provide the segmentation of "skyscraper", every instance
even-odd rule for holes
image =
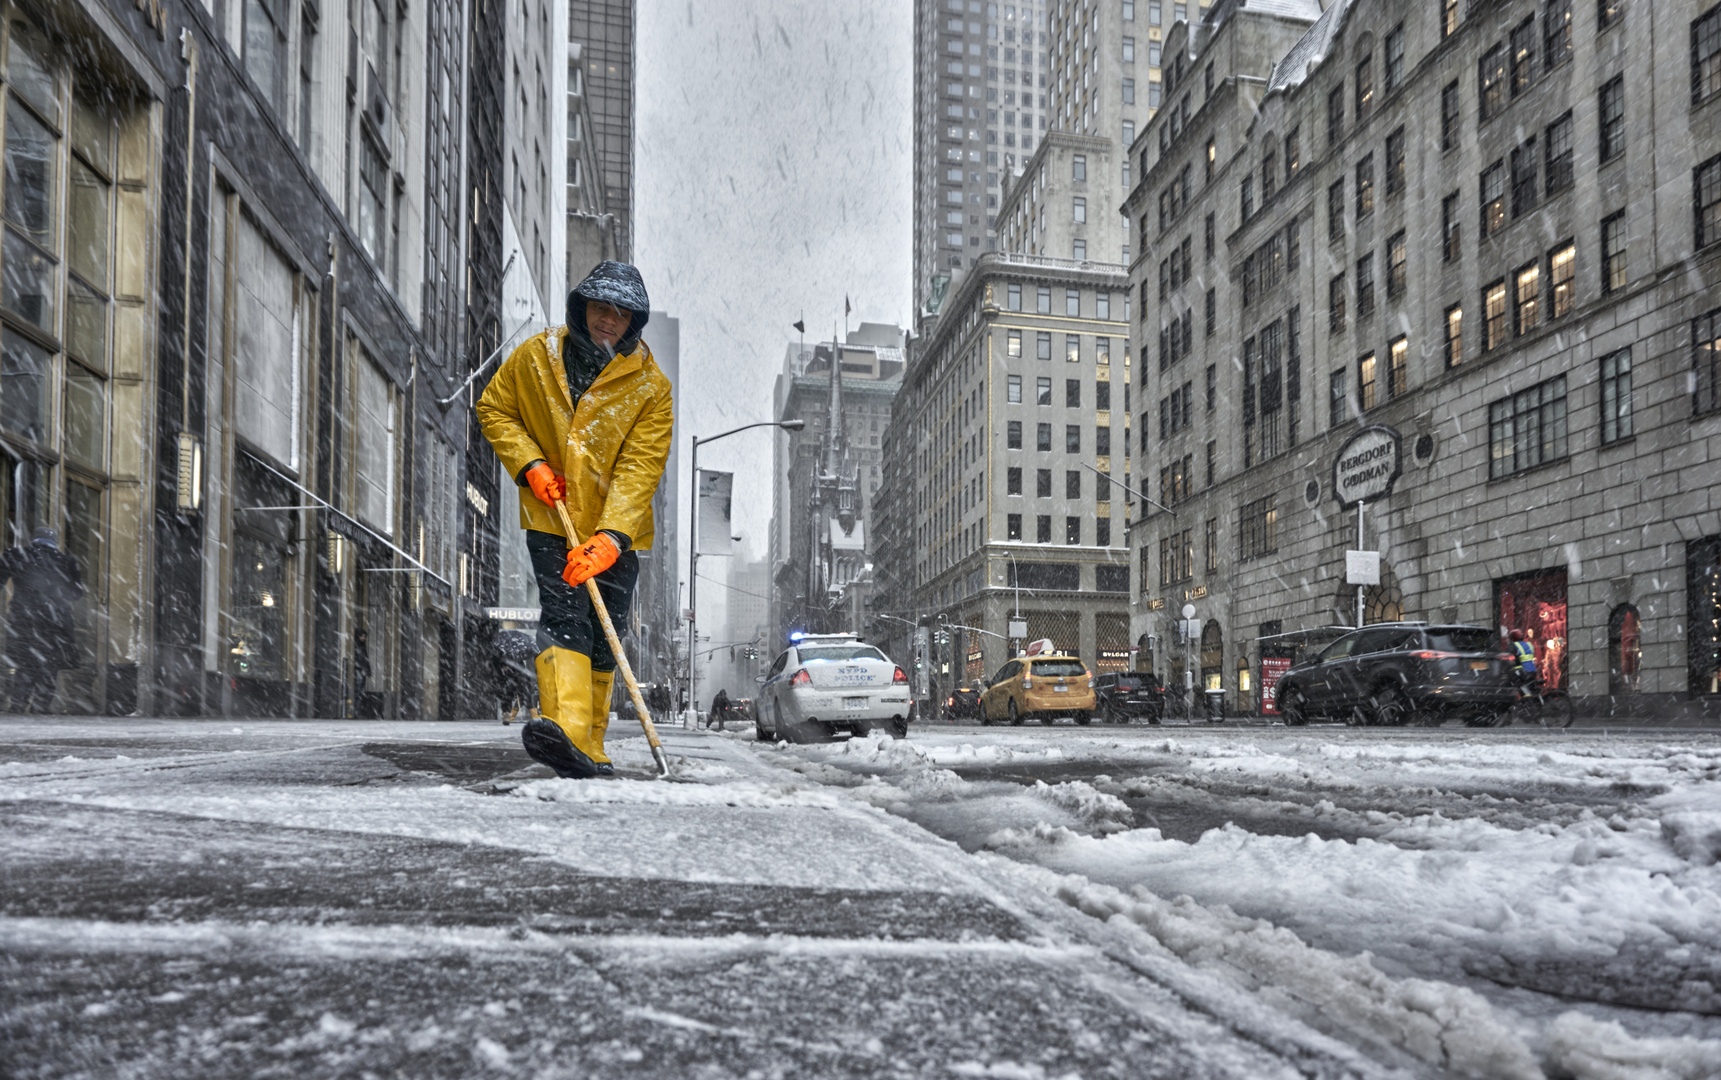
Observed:
[[[1003,4],[976,0],[916,0],[915,100],[914,275],[917,309],[938,304],[952,282],[982,254],[995,246],[994,220],[1000,196],[1047,129],[1046,3]]]
[[[595,150],[603,198],[603,212],[614,216],[615,258],[631,262],[633,173],[635,13],[633,0],[569,0],[569,42],[581,46],[577,60],[570,54],[569,93],[582,92],[589,112],[590,141]],[[584,271],[576,265],[571,272],[578,274]]]

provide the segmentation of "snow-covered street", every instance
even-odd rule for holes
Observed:
[[[665,732],[677,781],[651,780],[643,739],[615,743],[623,779],[584,783],[547,779],[519,750],[518,729],[474,724],[61,721],[0,720],[2,997],[9,1072],[22,1076],[822,1076],[1125,1077],[1418,1076],[1648,1078],[1721,1076],[1721,741],[1713,733],[1184,728],[931,729],[822,746],[767,746],[745,733]]]

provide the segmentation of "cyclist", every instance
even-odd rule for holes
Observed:
[[[1521,687],[1527,690],[1535,685],[1538,680],[1538,671],[1534,648],[1520,629],[1512,629],[1509,634],[1509,645],[1513,659],[1514,672]]]

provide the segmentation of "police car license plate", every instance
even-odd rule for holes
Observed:
[[[869,698],[864,696],[853,696],[843,698],[843,707],[847,710],[863,710],[869,706]]]
[[[1054,692],[1064,693],[1068,691],[1068,686],[1060,684],[1053,687]]]

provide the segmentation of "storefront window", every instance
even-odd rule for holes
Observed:
[[[1201,633],[1200,654],[1202,686],[1203,690],[1215,690],[1222,689],[1223,661],[1223,647],[1222,632],[1218,622],[1210,619],[1206,621]]]
[[[1640,689],[1641,649],[1641,629],[1638,611],[1633,605],[1627,604],[1615,608],[1609,623],[1610,658],[1609,694],[1637,693]]]
[[[1547,688],[1567,689],[1567,576],[1564,570],[1538,573],[1495,581],[1497,620],[1504,635],[1515,629],[1523,632],[1535,651],[1539,671]]]
[[[229,637],[230,670],[236,675],[271,680],[281,679],[286,609],[284,561],[279,552],[261,536],[239,533],[234,536],[234,570]]]

